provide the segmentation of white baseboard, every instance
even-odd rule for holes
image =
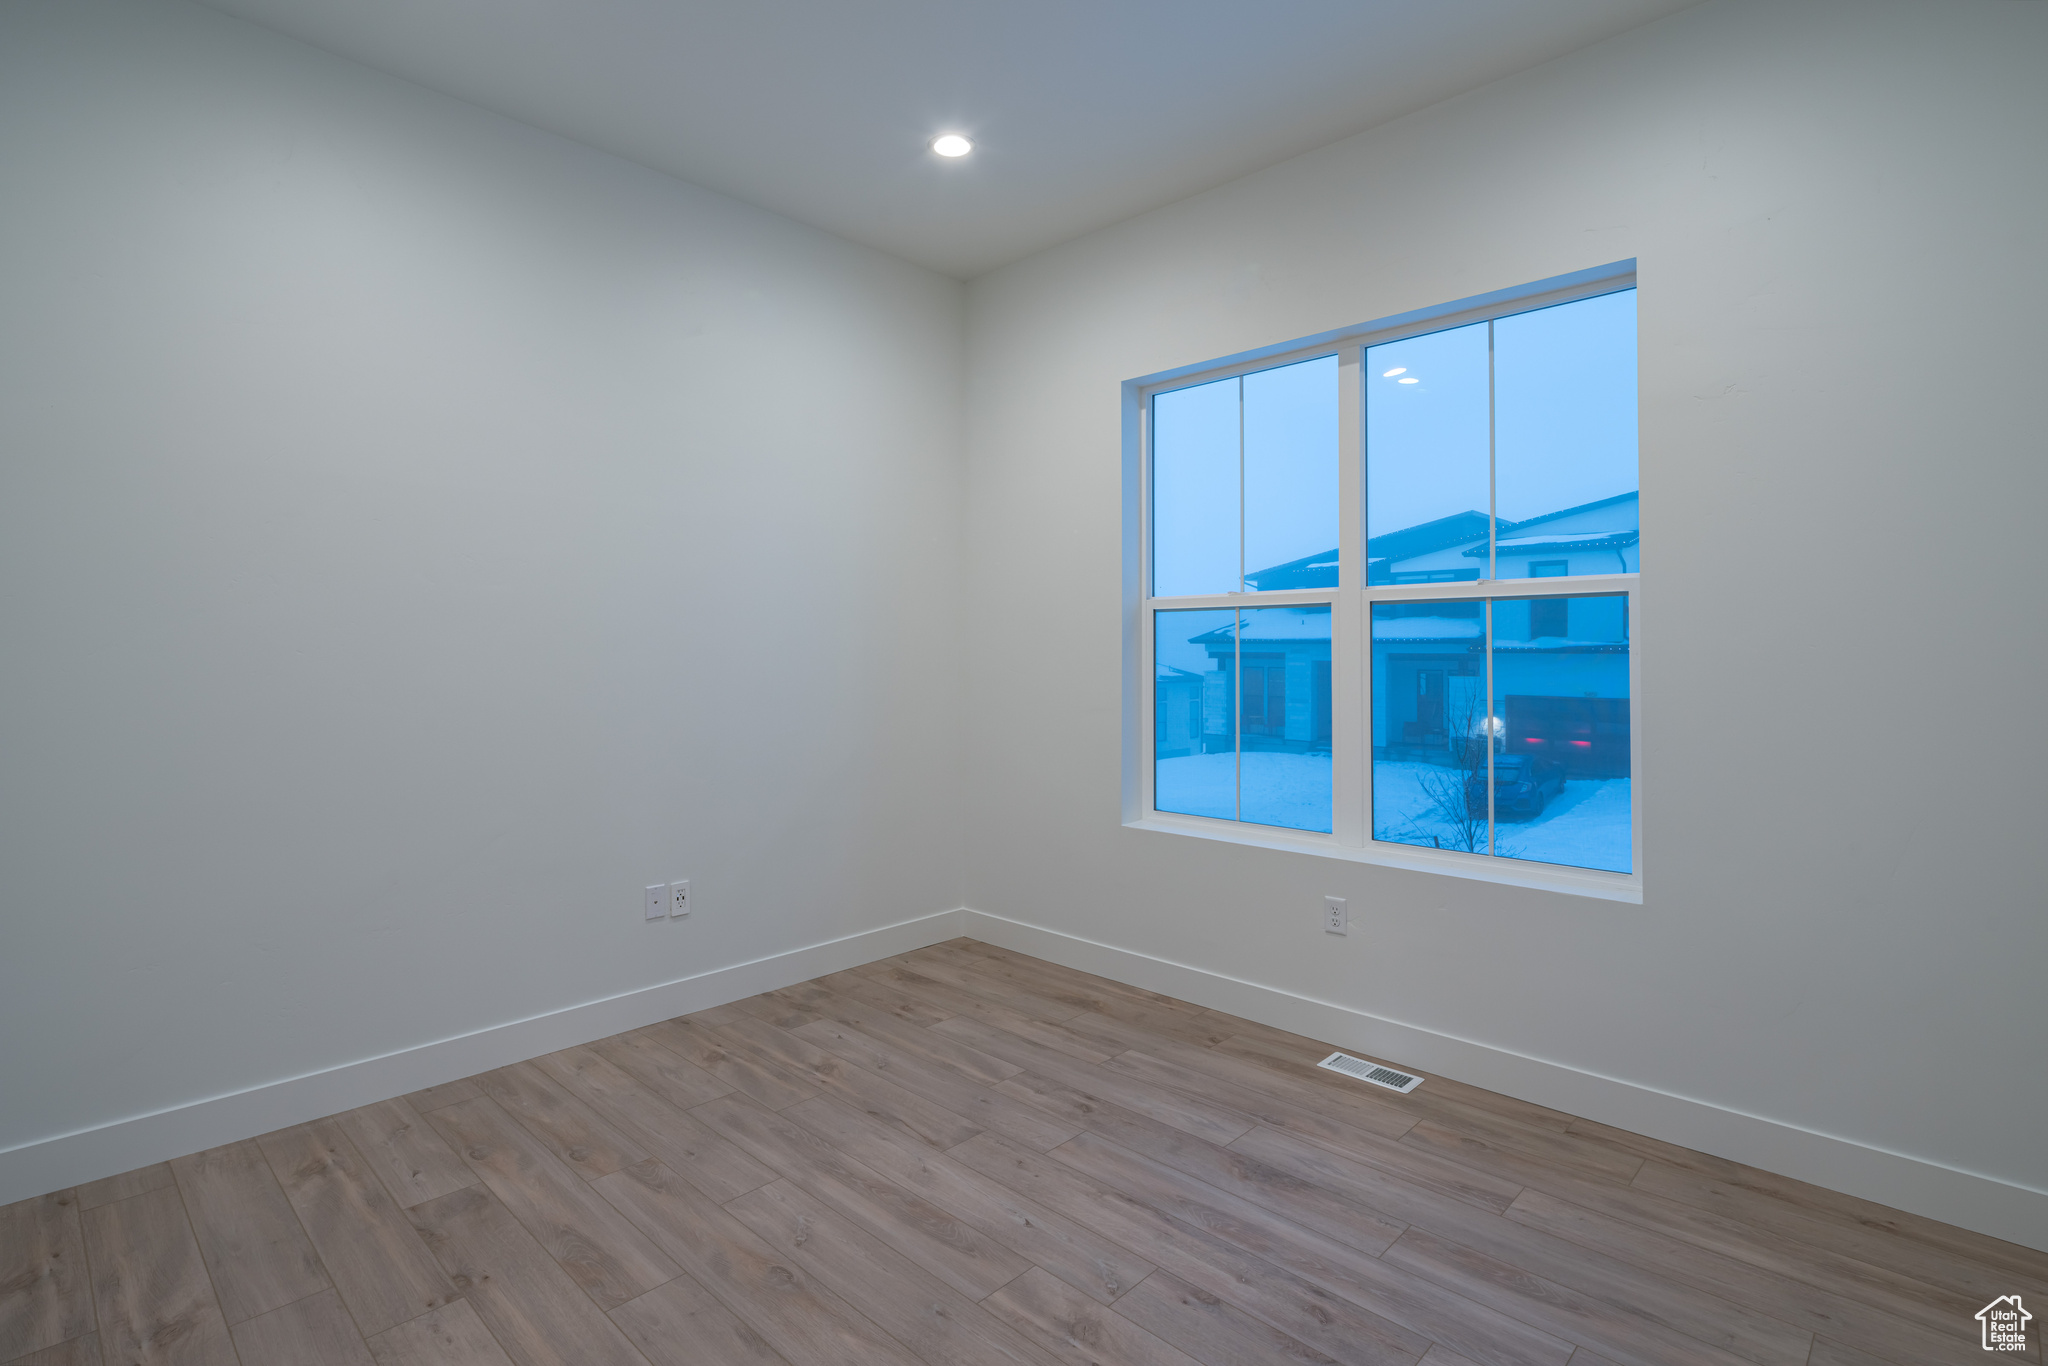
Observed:
[[[2048,1250],[2048,1192],[1421,1028],[1340,1005],[978,911],[963,909],[927,916],[395,1052],[0,1150],[0,1205],[228,1143],[964,935],[1381,1057],[1415,1068],[2029,1246]]]
[[[963,913],[962,933],[998,946],[1384,1058],[1426,1074],[1431,1073],[2034,1248],[2048,1250],[2048,1192],[1589,1072],[1392,1020],[1355,1009],[970,909]]]
[[[954,910],[915,919],[358,1061],[91,1127],[0,1151],[0,1206],[385,1099],[957,937],[963,932],[964,911]]]

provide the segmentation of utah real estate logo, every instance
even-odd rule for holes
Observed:
[[[1982,1347],[1987,1351],[2023,1352],[2027,1350],[2027,1324],[2033,1316],[2025,1310],[2018,1295],[2008,1295],[1995,1300],[1974,1316],[1982,1325]]]

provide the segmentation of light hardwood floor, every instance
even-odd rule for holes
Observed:
[[[965,939],[0,1210],[0,1363],[75,1366],[163,1363],[335,1366],[1057,1366],[1466,1366],[1913,1366],[1984,1361],[1974,1312],[2014,1292],[2048,1316],[2048,1255],[1442,1079],[1403,1097],[1314,1068],[1328,1045]]]

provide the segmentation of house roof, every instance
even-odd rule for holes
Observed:
[[[1484,511],[1468,510],[1369,538],[1366,551],[1370,559],[1407,559],[1455,546],[1476,538],[1482,540],[1486,537],[1488,519]]]
[[[1406,560],[1477,541],[1462,553],[1468,557],[1486,557],[1487,515],[1472,509],[1371,537],[1366,544],[1368,561]],[[1513,522],[1501,522],[1495,531],[1495,545],[1523,554],[1559,550],[1614,548],[1638,543],[1640,530],[1537,534],[1518,534],[1557,519],[1638,499],[1639,491],[1631,491]],[[1247,582],[1264,591],[1319,585],[1303,582],[1316,571],[1335,568],[1340,552],[1333,548],[1246,574]]]
[[[1631,490],[1624,493],[1582,504],[1541,514],[1518,521],[1501,523],[1496,530],[1496,539],[1514,535],[1523,529],[1560,518],[1615,505],[1637,499],[1639,495],[1639,490]]]
[[[1467,643],[1481,639],[1484,633],[1481,619],[1477,617],[1417,617],[1375,618],[1372,624],[1372,637],[1375,642],[1457,641]]]
[[[1607,531],[1496,538],[1496,551],[1517,554],[1533,554],[1549,552],[1623,547],[1637,543],[1641,537],[1638,529],[1618,532]],[[1484,558],[1487,552],[1486,544],[1482,543],[1463,552],[1465,557]]]
[[[1327,586],[1322,583],[1311,583],[1311,579],[1329,579],[1329,574],[1317,574],[1312,571],[1335,571],[1339,562],[1339,550],[1334,548],[1246,574],[1246,582],[1261,590],[1270,591],[1292,588]]]
[[[1262,610],[1246,607],[1250,616],[1236,632],[1235,638],[1241,642],[1329,641],[1331,633],[1329,612],[1325,610],[1270,608]],[[1212,644],[1227,644],[1233,639],[1232,626],[1224,625],[1191,638],[1191,643]]]

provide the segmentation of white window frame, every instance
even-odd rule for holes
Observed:
[[[1637,287],[1635,262],[1630,260],[1297,341],[1130,380],[1124,387],[1124,825],[1128,828],[1191,836],[1626,902],[1642,901],[1644,798],[1642,751],[1643,592],[1641,572],[1366,587],[1364,555],[1363,351],[1370,346]],[[1371,839],[1370,609],[1373,602],[1588,596],[1619,593],[1628,599],[1633,872],[1624,874],[1459,851],[1427,849]],[[1156,394],[1330,355],[1339,363],[1339,582],[1338,587],[1154,598],[1150,595],[1151,543],[1149,418]],[[1332,830],[1329,834],[1156,810],[1154,802],[1155,611],[1183,609],[1241,609],[1329,603],[1331,610]]]

